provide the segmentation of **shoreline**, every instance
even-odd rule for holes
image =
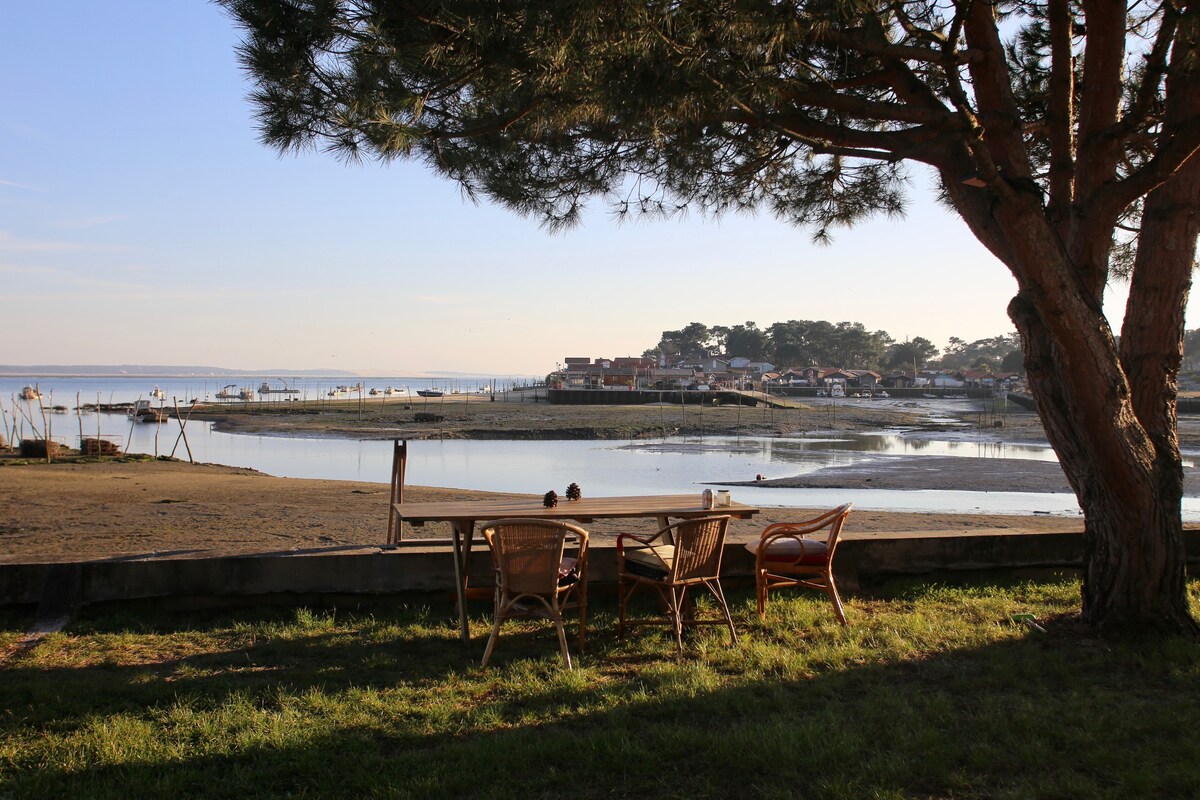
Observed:
[[[244,468],[156,460],[17,465],[11,461],[0,468],[0,562],[23,563],[122,558],[167,557],[216,552],[278,552],[343,545],[380,546],[386,541],[388,486],[382,483],[273,477]],[[518,438],[533,430],[539,439],[562,439],[564,431],[588,431],[586,438],[633,441],[659,437],[667,426],[674,435],[835,437],[843,434],[903,430],[914,438],[957,438],[965,441],[1030,443],[1046,441],[1036,414],[1009,411],[1000,426],[937,424],[916,405],[846,404],[779,409],[741,408],[552,406],[545,403],[443,402],[441,420],[431,424],[414,422],[414,408],[381,407],[374,413],[344,408],[325,408],[319,413],[214,414],[235,433],[365,439],[469,438],[483,430],[492,438]],[[844,489],[846,502],[863,489],[958,491],[1070,491],[1058,462],[949,456],[878,456],[871,461],[772,480],[731,482],[724,485]],[[964,508],[961,513],[854,511],[847,533],[934,533],[942,531],[1081,532],[1084,522],[1077,516],[980,514]],[[730,535],[750,538],[771,522],[806,518],[804,509],[767,507],[757,520],[735,522]],[[408,486],[405,497],[414,501],[461,500],[489,496],[487,492],[450,488]],[[628,522],[606,521],[587,526],[597,536],[608,537],[632,528]],[[1200,420],[1179,425],[1184,445],[1200,450]],[[1188,495],[1200,494],[1196,466],[1185,469]],[[448,536],[433,525],[406,533],[417,538]]]

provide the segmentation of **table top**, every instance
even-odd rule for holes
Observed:
[[[688,518],[712,515],[728,515],[741,519],[748,519],[761,512],[758,508],[734,502],[727,506],[705,509],[699,492],[690,494],[584,498],[576,501],[560,499],[556,507],[546,508],[539,497],[493,499],[468,501],[401,503],[392,506],[402,520],[411,523],[420,523],[433,521],[468,522],[506,518],[566,519],[587,522],[597,518],[669,517]]]

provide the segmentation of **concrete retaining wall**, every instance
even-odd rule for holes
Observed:
[[[336,548],[282,553],[222,555],[214,554],[200,557],[94,561],[77,564],[0,564],[0,604],[33,604],[53,601],[51,595],[62,591],[64,579],[77,584],[82,604],[121,600],[175,596],[252,599],[256,596],[287,594],[365,595],[448,590],[453,586],[453,570],[449,544],[406,543],[396,548]],[[1032,568],[1075,568],[1081,565],[1082,539],[1080,534],[1015,534],[980,533],[959,535],[865,534],[848,536],[839,547],[837,563],[838,578],[847,589],[889,576]],[[610,543],[593,545],[590,561],[590,580],[600,586],[616,581],[616,552]],[[749,581],[753,573],[753,560],[740,541],[728,543],[722,573],[732,582]],[[475,547],[470,567],[475,585],[487,585],[491,579],[490,558],[485,548]],[[1190,568],[1200,569],[1200,531],[1186,532]]]

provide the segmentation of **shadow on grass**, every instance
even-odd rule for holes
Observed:
[[[159,664],[5,669],[2,729],[11,744],[27,728],[67,734],[65,744],[40,752],[0,749],[0,797],[585,797],[739,797],[765,795],[827,797],[1186,797],[1199,795],[1200,649],[1192,642],[1104,643],[1062,629],[1047,636],[1029,632],[978,646],[919,650],[915,655],[866,660],[835,665],[791,655],[771,639],[789,632],[751,622],[746,598],[738,598],[743,643],[730,650],[720,628],[693,637],[687,658],[677,662],[667,633],[640,632],[616,641],[611,612],[602,610],[581,671],[560,670],[552,632],[519,626],[501,641],[505,658],[487,672],[468,664],[482,653],[484,625],[477,617],[470,652],[464,651],[442,617],[415,610],[366,618],[307,620],[307,633],[286,627],[287,615],[215,617],[222,635],[250,619],[281,635]],[[812,645],[835,654],[854,637],[885,636],[868,618],[858,631],[820,625]],[[123,752],[121,730],[96,733],[97,725],[128,726],[133,746]],[[100,743],[73,742],[70,733],[97,737]],[[83,624],[76,636],[104,628]]]

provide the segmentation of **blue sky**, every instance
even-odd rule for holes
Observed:
[[[115,363],[200,364],[244,369],[331,368],[393,375],[442,370],[474,373],[543,374],[564,357],[636,355],[656,342],[660,332],[698,321],[713,325],[809,319],[854,320],[901,338],[922,335],[942,346],[951,335],[970,340],[1012,331],[1004,310],[1016,284],[956,218],[934,205],[920,175],[914,175],[911,209],[904,220],[878,220],[838,234],[832,247],[811,246],[808,233],[761,216],[615,224],[602,204],[594,204],[582,227],[551,237],[531,221],[489,204],[473,205],[451,184],[411,164],[347,166],[320,152],[281,156],[257,143],[245,80],[234,57],[238,33],[218,7],[200,0],[118,0],[107,2],[4,3],[0,15],[0,108],[0,277],[7,321],[0,363],[102,364]]]

